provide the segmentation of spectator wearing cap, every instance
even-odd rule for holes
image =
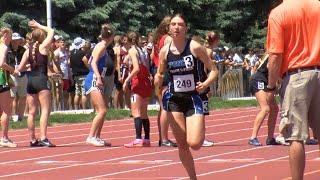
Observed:
[[[54,52],[54,58],[55,60],[59,65],[61,71],[62,77],[62,96],[60,96],[60,100],[62,100],[62,105],[61,109],[66,110],[70,109],[68,103],[69,95],[68,91],[71,86],[72,82],[72,77],[71,70],[69,64],[69,54],[66,48],[64,40],[61,36],[55,36],[55,41],[57,48]]]
[[[86,43],[85,40],[80,37],[76,37],[78,38],[75,38],[72,44],[72,49],[70,55],[70,67],[71,67],[75,82],[75,94],[74,101],[75,109],[86,109],[87,96],[85,94],[84,86],[84,82],[85,78],[89,71],[88,66],[88,59],[86,55],[89,53],[91,47],[90,42]]]
[[[27,79],[26,72],[21,72],[19,76],[15,76],[11,75],[11,77],[14,82],[15,86],[10,88],[10,92],[12,99],[13,97],[12,112],[12,117],[14,121],[18,121],[17,120],[21,121],[23,117],[26,104],[26,97],[27,93],[26,89],[27,85]],[[25,49],[23,46],[23,37],[18,33],[16,32],[12,34],[12,40],[9,47],[8,54],[8,64],[13,67],[18,67],[21,61]]]

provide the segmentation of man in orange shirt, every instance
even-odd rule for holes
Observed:
[[[270,14],[268,22],[267,49],[270,54],[268,68],[269,74],[268,88],[271,94],[276,86],[277,81],[281,76],[283,79],[280,92],[281,100],[281,117],[280,130],[290,142],[289,157],[292,179],[295,180],[302,180],[305,166],[305,153],[303,141],[308,137],[308,123],[313,130],[315,135],[319,140],[320,130],[320,116],[319,112],[320,98],[320,8],[320,2],[317,0],[306,0],[302,1],[292,0],[284,0],[281,4],[274,9]]]

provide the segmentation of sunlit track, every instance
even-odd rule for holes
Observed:
[[[171,149],[169,150],[151,153],[140,154],[131,156],[119,157],[120,158],[111,159],[100,161],[91,162],[87,163],[65,166],[54,168],[43,169],[34,171],[17,173],[16,174],[6,175],[0,176],[0,178],[13,176],[17,175],[33,173],[45,171],[50,171],[50,170],[66,168],[74,167],[78,166],[91,165],[95,164],[104,163],[112,161],[120,160],[134,157],[141,156],[156,154],[165,153],[170,152],[177,151],[176,147],[175,149]],[[203,157],[200,159],[206,158],[217,157],[217,156],[229,154],[242,152],[245,151],[250,151],[257,150],[263,148],[270,148],[270,146],[261,146],[263,147],[251,148],[245,149],[245,150],[230,152],[219,154],[212,155]],[[224,142],[220,142],[216,144],[222,144],[237,141],[242,140],[246,140],[247,138],[243,139],[238,139],[230,141]],[[180,162],[175,162],[177,163],[171,163],[163,165],[162,166],[177,164],[180,164]],[[101,176],[96,176],[98,177],[94,177],[94,178],[98,178]],[[100,177],[105,177],[105,175],[104,175]],[[125,173],[127,172],[123,172],[121,173]],[[194,159],[197,160],[199,159]],[[148,167],[151,168],[153,167]],[[112,175],[114,174],[109,174]]]
[[[48,131],[48,135],[52,135],[62,133],[72,132],[77,131],[87,130],[87,132],[90,128],[90,126],[86,123],[82,125],[87,127],[83,128],[76,128],[72,127],[72,129],[66,130],[53,131],[51,130]],[[241,116],[240,116],[233,118],[227,118],[229,117],[223,118],[217,118],[210,120],[209,118],[212,117],[216,117],[213,115],[209,115],[208,118],[209,120],[206,120],[206,123],[211,122],[227,121],[240,118],[249,117],[251,116],[252,118],[256,115],[252,114],[251,115]],[[106,130],[110,129],[108,128],[117,127],[130,126],[132,127],[133,125],[132,120],[126,120],[131,122],[121,124],[119,125],[115,125],[111,124],[111,126],[107,121],[103,128]],[[26,134],[11,135],[10,138],[23,137],[28,136],[27,132]],[[150,119],[152,124],[156,124],[155,119],[153,118],[151,119]],[[224,115],[228,115],[233,114],[233,113],[227,113]],[[255,112],[257,111],[249,111],[249,113]],[[113,132],[117,132],[115,131],[110,131]],[[127,130],[131,130],[133,129],[129,129]],[[15,133],[10,133],[13,134]]]
[[[85,134],[80,134],[72,135],[68,136],[56,137],[51,138],[51,140],[67,139],[68,138],[82,137],[83,140],[87,135],[87,131]],[[210,123],[219,121],[232,120],[250,117],[252,117],[252,115],[246,115],[248,116],[243,116],[232,118],[219,119],[209,120],[206,121],[206,124]],[[250,122],[252,121],[242,121],[238,122],[228,123],[222,124],[206,125],[206,128],[217,127],[226,125],[241,124]],[[131,128],[130,129],[114,131],[105,131],[100,134],[105,135],[112,134],[122,132],[130,132],[135,130]],[[14,150],[0,151],[0,154],[8,152],[11,152],[25,150],[35,150],[37,149],[23,148],[25,149]],[[125,138],[131,138],[135,137],[131,135],[129,136],[125,136],[110,138],[107,139],[110,140]],[[81,141],[76,143],[66,144],[58,144],[58,146],[74,145],[79,144],[83,144],[83,142],[84,140]],[[24,141],[17,141],[16,143],[20,144],[21,143],[27,143],[30,141],[28,140]],[[154,122],[153,124],[155,126],[151,126],[150,129],[157,129],[157,125],[156,127]],[[157,134],[157,132],[156,132],[152,133],[149,134],[152,135]],[[77,129],[80,130],[89,130],[89,128],[87,129]],[[210,133],[207,133],[207,135],[210,135]],[[62,131],[61,133],[66,133]]]
[[[144,148],[128,149],[123,147],[123,144],[133,139],[134,135],[133,123],[131,119],[106,122],[102,132],[102,136],[112,143],[112,147],[99,148],[86,145],[84,141],[89,129],[90,123],[82,123],[74,125],[60,125],[49,128],[50,138],[60,147],[54,148],[36,148],[22,147],[13,149],[5,148],[0,148],[0,178],[29,179],[151,179],[188,179],[177,154],[178,148],[165,148],[157,147],[157,142],[153,141],[151,148]],[[247,144],[252,128],[253,121],[258,109],[256,108],[238,108],[229,110],[219,110],[211,112],[212,115],[206,117],[206,137],[215,141],[215,147],[203,148],[199,151],[193,152],[197,171],[199,179],[228,179],[232,178],[245,179],[251,179],[248,172],[256,172],[258,179],[270,179],[264,170],[276,166],[280,170],[276,172],[276,179],[284,179],[288,177],[289,173],[289,165],[287,159],[287,147],[281,146],[270,146],[252,147]],[[307,146],[308,157],[306,171],[309,175],[305,177],[305,180],[313,180],[312,177],[317,177],[320,173],[318,168],[320,163],[317,159],[318,146]],[[28,143],[27,129],[10,132],[13,138],[19,144],[23,145]],[[157,140],[158,135],[155,117],[151,118],[151,139]],[[263,141],[267,136],[266,120],[264,124],[261,128],[258,138]],[[219,160],[224,160],[222,164]],[[140,176],[143,171],[143,177]]]
[[[82,151],[67,153],[62,154],[58,154],[51,156],[47,156],[39,157],[35,158],[27,159],[12,161],[4,162],[0,162],[0,165],[13,163],[39,159],[56,157],[61,156],[63,156],[75,154],[92,152],[97,151],[103,151],[107,149],[103,149],[99,148],[101,149],[89,150]],[[208,136],[223,134],[235,132],[251,130],[253,128],[244,128],[246,129],[242,129],[227,131],[218,132],[210,133],[205,134]],[[234,142],[240,140],[246,140],[249,138],[244,138],[242,139],[238,139],[230,141],[221,142],[217,142],[214,144],[220,144]],[[111,138],[110,140],[114,139],[127,138],[132,138],[135,136],[128,136],[124,137],[119,137]],[[73,145],[81,143],[81,144],[84,142],[76,142],[78,143],[62,144],[61,146]],[[34,149],[26,148],[22,150],[40,150],[44,148],[40,148]],[[118,149],[123,147],[111,147],[106,150]],[[260,128],[265,128],[268,126],[264,126]],[[155,144],[157,142],[155,141],[151,143]],[[153,134],[158,134],[156,133],[150,133]],[[260,136],[260,137],[264,137],[265,135],[264,136]],[[15,150],[18,151],[20,150]],[[219,126],[221,126],[220,124]]]
[[[88,128],[79,128],[82,129],[89,129],[90,127],[91,122],[87,122],[85,123],[65,124],[59,124],[55,126],[51,127],[48,127],[48,134],[53,134],[63,132],[70,132],[80,130],[74,127],[82,126],[86,126]],[[124,120],[106,121],[105,122],[104,128],[124,126],[132,126],[132,119],[122,119]],[[21,137],[29,135],[26,129],[21,129],[17,130],[14,130],[10,131],[11,136],[9,137]],[[210,112],[211,114],[206,117],[209,118],[219,116],[225,116],[235,114],[239,114],[239,111],[232,111],[232,109],[230,113],[230,111],[224,113]],[[256,108],[251,110],[247,111],[247,113],[252,113],[257,112]],[[154,122],[156,119],[156,117],[153,117],[149,119],[151,120],[149,121]],[[70,130],[65,130],[65,128],[70,128]],[[53,132],[50,130],[52,129],[56,130]],[[21,133],[19,132],[23,132],[23,134],[18,134],[16,133]],[[36,128],[36,130],[39,130],[39,128]],[[58,130],[57,132],[57,129],[61,129],[63,130]],[[222,120],[220,117],[219,120]],[[127,122],[128,123],[123,123],[123,122]],[[224,118],[227,119],[229,118]]]

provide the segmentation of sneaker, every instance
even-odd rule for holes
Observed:
[[[99,138],[93,137],[88,137],[87,136],[86,143],[90,144],[94,146],[100,147],[105,146],[105,142]]]
[[[13,122],[17,122],[19,120],[19,116],[17,115],[12,115],[11,117]]]
[[[256,146],[262,146],[262,145],[257,138],[252,138],[254,139],[249,139],[249,142],[247,142],[251,145]]]
[[[41,140],[38,141],[39,146],[53,147],[57,146],[52,143],[46,138],[45,139]]]
[[[135,140],[127,144],[124,144],[124,147],[130,148],[137,147],[143,147],[143,140],[141,139],[135,139]]]
[[[177,144],[173,142],[170,140],[165,140],[161,142],[161,146],[168,147],[177,147]]]
[[[19,116],[18,119],[18,120],[20,123],[23,119],[23,117]]]
[[[270,138],[272,139],[267,138],[266,141],[266,145],[282,145],[276,141],[275,138]]]
[[[12,148],[17,147],[17,144],[13,142],[9,139],[5,138],[1,138],[0,142],[0,146],[3,147],[8,147]]]
[[[151,145],[150,140],[148,139],[144,139],[143,142],[143,147],[150,147]]]
[[[41,145],[39,143],[38,139],[30,141],[30,147],[41,147]]]
[[[214,146],[214,142],[212,141],[206,140],[206,138],[203,142],[202,147],[210,147]]]
[[[306,139],[308,140],[304,141],[304,144],[309,145],[317,145],[318,144],[318,140],[314,139]]]
[[[104,143],[105,146],[111,146],[111,143],[108,142],[102,139],[97,137],[97,139],[96,137],[97,141],[101,141],[99,142]]]
[[[285,146],[289,146],[290,145],[288,141],[286,141],[284,137],[280,136],[277,136],[275,139],[276,142],[280,144]]]

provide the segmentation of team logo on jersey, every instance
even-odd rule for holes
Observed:
[[[259,90],[263,90],[264,88],[264,83],[262,82],[257,82],[258,84],[258,88]]]
[[[191,55],[187,55],[189,56],[184,56],[183,58],[186,68],[193,68],[194,67],[194,63],[193,56]]]

